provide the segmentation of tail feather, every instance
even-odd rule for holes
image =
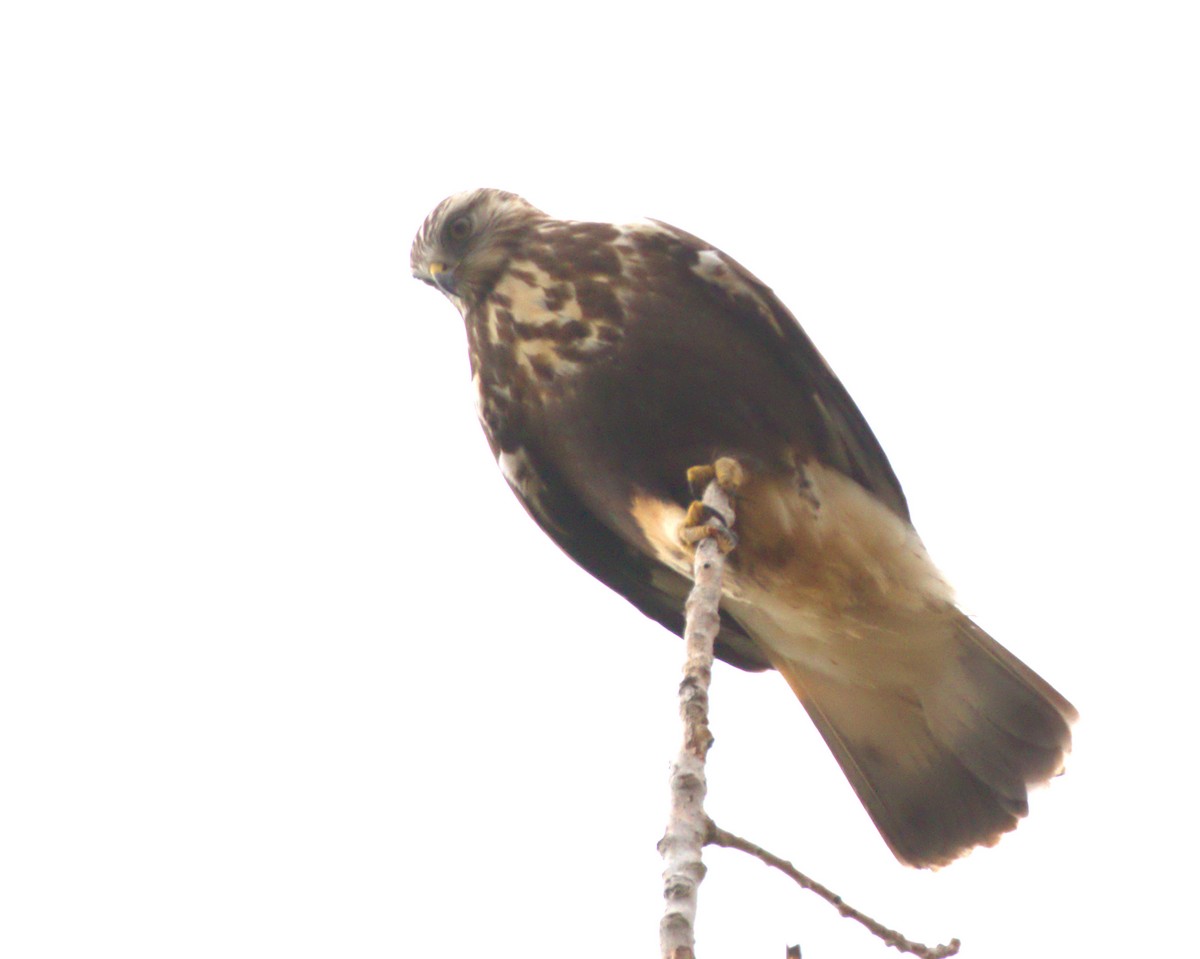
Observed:
[[[911,658],[899,681],[863,682],[860,669],[841,677],[835,670],[819,670],[791,658],[776,658],[776,664],[802,701],[885,840],[899,859],[914,866],[935,867],[949,863],[977,845],[993,845],[1028,812],[1028,790],[1059,773],[1071,743],[1070,723],[1077,717],[1074,709],[1061,695],[965,616],[956,612],[919,623],[926,635],[914,634],[913,623],[901,630],[908,649],[922,651]],[[893,622],[886,632],[897,632]]]

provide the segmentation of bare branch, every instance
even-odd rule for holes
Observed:
[[[948,943],[932,947],[909,940],[898,932],[888,928],[843,901],[841,897],[799,871],[790,863],[749,841],[723,830],[709,819],[706,843],[743,851],[787,875],[803,888],[813,892],[835,907],[843,917],[854,919],[890,946],[900,951],[926,959],[943,959],[957,954],[961,944],[957,937]]]
[[[711,844],[740,850],[781,871],[834,906],[842,916],[856,920],[888,945],[922,959],[944,959],[959,952],[959,940],[933,947],[911,941],[844,902],[841,897],[797,870],[792,864],[750,842],[717,827],[703,811],[706,788],[705,761],[713,739],[708,723],[708,694],[713,664],[713,647],[720,627],[719,610],[725,554],[737,542],[732,532],[734,513],[728,493],[715,479],[704,489],[704,522],[684,531],[695,545],[694,584],[686,603],[684,676],[679,688],[680,712],[684,727],[683,741],[670,775],[671,799],[668,827],[658,847],[664,859],[664,915],[659,926],[662,959],[695,959],[695,919],[699,886],[706,872],[702,859],[702,846]],[[791,947],[788,956],[799,955],[799,947]]]
[[[720,626],[719,605],[725,557],[721,544],[731,545],[734,514],[728,495],[714,479],[705,489],[703,503],[716,513],[708,521],[708,528],[697,540],[694,567],[694,585],[686,603],[684,677],[679,688],[680,710],[684,725],[683,742],[670,774],[671,799],[668,826],[658,847],[665,864],[663,875],[666,907],[659,927],[662,959],[694,959],[694,930],[698,887],[706,872],[701,855],[710,824],[703,807],[706,790],[705,761],[712,739],[708,724],[708,691],[712,671],[714,642]]]

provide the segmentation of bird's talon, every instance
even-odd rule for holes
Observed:
[[[709,484],[715,480],[727,494],[734,495],[744,486],[748,478],[748,472],[737,459],[730,457],[720,457],[711,464],[703,464],[691,467],[686,472],[689,489],[693,497],[698,500],[702,498]]]
[[[681,541],[686,545],[694,546],[704,539],[713,538],[723,554],[733,550],[738,542],[735,534],[730,530],[721,514],[716,510],[697,500],[691,503],[681,525],[679,533]]]
[[[747,472],[739,461],[730,457],[720,457],[713,465],[716,481],[728,494],[733,494],[739,491],[744,485],[747,479]]]
[[[710,464],[692,466],[686,473],[687,481],[691,494],[695,500],[701,500],[708,486],[716,477],[716,468]]]
[[[723,524],[714,523],[709,525],[690,527],[681,527],[680,536],[684,544],[690,546],[695,546],[704,539],[711,538],[715,540],[721,552],[727,554],[737,547],[737,536]]]
[[[694,500],[689,506],[682,525],[686,529],[708,526],[714,519],[721,519],[717,511],[698,500]]]
[[[686,473],[687,482],[694,499],[689,506],[679,532],[680,538],[685,545],[694,546],[703,539],[714,538],[723,554],[735,549],[737,539],[721,513],[701,501],[711,483],[716,482],[726,494],[733,497],[747,482],[747,472],[738,460],[731,457],[720,457],[710,464],[702,464],[689,468]]]

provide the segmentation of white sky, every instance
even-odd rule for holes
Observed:
[[[979,621],[1068,695],[1084,714],[1068,774],[1034,798],[1032,817],[998,846],[934,875],[897,866],[782,680],[717,669],[709,810],[723,826],[769,846],[883,921],[927,942],[961,936],[968,957],[1182,955],[1194,947],[1196,582],[1195,373],[1200,214],[1196,8],[1186,3],[894,3],[671,5],[282,4],[244,3],[8,3],[0,17],[0,457],[0,954],[7,957],[656,956],[666,766],[678,740],[674,695],[682,646],[574,567],[529,522],[495,470],[473,416],[462,323],[446,301],[408,277],[408,243],[427,211],[448,192],[484,184],[511,189],[564,218],[662,218],[717,243],[777,289],[842,377],[890,453],[928,547]],[[791,941],[810,959],[889,955],[867,935],[749,858],[713,850],[700,898],[699,957],[781,957]]]

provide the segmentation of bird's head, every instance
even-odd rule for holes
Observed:
[[[522,228],[531,222],[546,218],[544,214],[519,196],[494,189],[480,189],[454,195],[442,201],[427,217],[413,242],[410,259],[414,277],[438,288],[462,309],[480,301],[489,292],[519,244]]]

